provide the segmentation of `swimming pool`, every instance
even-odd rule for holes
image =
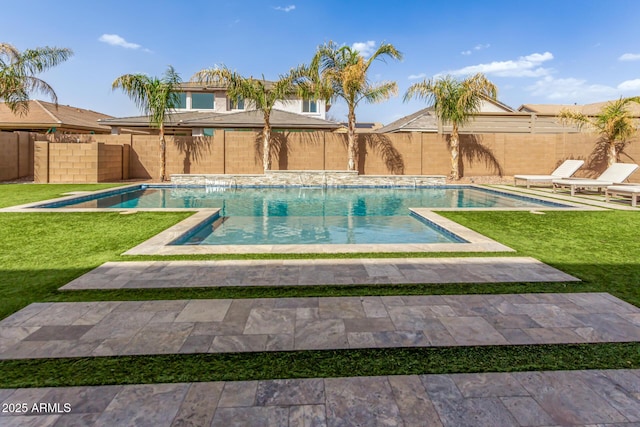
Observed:
[[[124,209],[147,208],[220,208],[219,213],[173,241],[172,245],[249,245],[399,243],[466,243],[464,239],[411,212],[408,208],[517,208],[566,207],[558,204],[491,190],[462,186],[414,188],[237,188],[171,187],[137,186],[124,190],[115,190],[37,206],[63,208],[115,208]]]

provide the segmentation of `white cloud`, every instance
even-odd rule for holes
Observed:
[[[103,34],[98,40],[113,46],[117,46],[129,49],[137,49],[141,48],[141,45],[134,43],[128,42],[120,36],[115,34]]]
[[[640,79],[636,79],[632,80],[628,80],[621,83],[617,86],[618,89],[622,91],[640,91]]]
[[[354,42],[350,48],[354,51],[360,52],[358,53],[365,58],[369,57],[375,52],[376,48],[376,42],[372,40],[362,42]],[[346,47],[346,44],[341,45]]]
[[[474,49],[469,49],[461,52],[462,55],[467,56],[471,55],[475,49],[475,51],[478,51],[489,48],[490,46],[490,44],[477,44],[477,45],[472,48]]]
[[[535,96],[542,96],[548,99],[564,103],[572,103],[576,102],[580,103],[602,101],[617,96],[617,89],[609,86],[596,84],[588,84],[586,80],[573,78],[565,78],[557,79],[550,76],[547,76],[525,89]]]
[[[546,52],[541,54],[537,53],[521,57],[516,60],[500,61],[496,61],[489,63],[468,66],[457,70],[449,71],[442,74],[463,75],[467,75],[479,73],[490,74],[503,77],[538,77],[545,76],[551,73],[551,69],[544,68],[539,65],[554,58],[550,52]]]
[[[357,42],[352,44],[351,48],[360,52],[360,54],[364,57],[368,57],[372,55],[374,53],[375,49],[375,41],[368,41],[364,42]]]
[[[413,74],[408,76],[408,79],[411,80],[423,79],[427,77],[427,74],[425,73],[420,73],[418,74]]]
[[[626,53],[617,58],[619,59],[617,60],[624,61],[636,61],[640,60],[640,54]]]
[[[474,50],[482,50],[490,47],[490,44],[479,44],[474,47]]]
[[[422,73],[418,74],[410,74],[408,78],[410,80],[416,80],[423,79],[428,76],[427,75],[426,73]]]
[[[554,78],[550,76],[546,76],[535,83],[535,84],[525,88],[531,95],[543,97],[558,103],[572,104],[573,103],[584,103],[599,102],[617,98],[622,96],[635,95],[640,89],[640,79],[628,80],[622,82],[616,86],[611,86],[599,84],[589,84],[585,79],[569,78]]]
[[[289,12],[297,8],[296,7],[295,5],[290,5],[288,6],[278,6],[273,8],[276,10],[285,12]]]

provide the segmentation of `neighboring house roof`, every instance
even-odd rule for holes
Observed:
[[[566,109],[584,114],[588,116],[594,116],[600,113],[600,112],[604,106],[613,101],[604,101],[595,103],[580,105],[575,104],[571,105],[561,104],[524,104],[519,107],[518,111],[534,113],[542,115],[551,115],[556,116],[564,109]],[[640,117],[640,103],[630,103],[628,107],[634,116]]]
[[[399,119],[377,130],[376,133],[410,132],[436,132],[438,128],[438,121],[432,107],[430,107],[418,111],[414,113]]]
[[[217,82],[207,85],[200,83],[192,82],[183,82],[178,85],[177,86],[180,91],[202,91],[223,90],[227,90],[228,86],[220,82]],[[261,78],[253,78],[256,80],[263,81],[267,87],[271,87],[275,82],[269,80],[265,80]]]
[[[131,117],[111,118],[103,119],[99,120],[99,123],[110,126],[148,127],[150,122],[150,116],[129,116]],[[165,126],[181,125],[185,121],[200,118],[205,115],[218,115],[220,114],[209,112],[203,112],[195,110],[194,111],[178,112],[168,114],[165,121]]]
[[[264,124],[263,113],[258,110],[253,110],[233,113],[194,112],[182,112],[170,114],[165,125],[171,127],[196,128],[263,128]],[[338,123],[275,109],[271,111],[270,121],[272,128],[287,129],[335,129],[339,127]],[[99,122],[112,126],[125,126],[130,127],[149,126],[149,116],[138,116],[103,120]]]
[[[76,131],[92,131],[98,133],[110,133],[110,127],[98,123],[98,120],[113,117],[108,115],[93,111],[70,106],[58,105],[57,109],[55,104],[38,100],[31,100],[29,103],[29,110],[27,114],[22,116],[12,113],[4,102],[0,102],[0,129],[5,130],[18,130],[45,131],[54,128],[59,131],[71,132]]]
[[[375,132],[382,127],[382,124],[377,122],[356,122],[355,129],[356,133],[371,133]],[[348,132],[348,122],[340,122],[338,132]]]
[[[438,120],[433,107],[428,107],[401,118],[375,131],[378,133],[409,132],[437,132],[438,128]],[[480,113],[513,113],[514,111],[511,107],[496,100],[485,98],[481,107]]]

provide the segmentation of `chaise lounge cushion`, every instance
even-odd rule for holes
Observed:
[[[623,182],[638,168],[638,164],[614,163],[596,179],[586,179],[582,178],[574,179],[569,178],[563,179],[554,179],[552,182],[554,186],[554,192],[557,187],[569,187],[572,197],[575,193],[576,189],[585,188],[603,188],[614,184]]]
[[[567,178],[571,176],[584,164],[584,160],[565,160],[561,165],[548,175],[514,175],[514,185],[517,185],[517,181],[525,181],[528,189],[532,182],[538,183],[545,182],[551,183],[555,179]]]

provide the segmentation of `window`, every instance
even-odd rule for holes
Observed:
[[[185,109],[187,108],[186,101],[187,97],[185,92],[179,92],[178,94],[177,92],[178,99],[177,103],[175,107],[177,109]]]
[[[312,100],[306,99],[304,100],[303,101],[303,106],[302,111],[308,113],[317,113],[317,105],[315,100]]]
[[[191,108],[196,110],[207,109],[214,109],[214,93],[192,93],[192,99]]]
[[[245,106],[244,105],[244,99],[240,97],[239,97],[235,99],[236,100],[230,98],[229,101],[229,110],[244,110]]]
[[[203,131],[203,136],[208,136],[210,137],[214,135],[214,129],[212,128],[204,128]]]

